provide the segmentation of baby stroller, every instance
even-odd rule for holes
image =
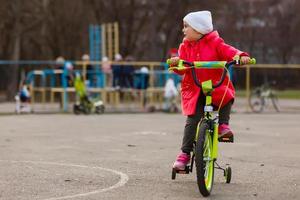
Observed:
[[[28,87],[28,85],[24,84],[23,84],[19,92],[18,93],[15,97],[16,103],[16,107],[15,109],[16,113],[20,114],[21,113],[29,113],[31,112],[30,99],[30,93]]]
[[[87,92],[85,83],[84,82],[79,73],[77,73],[74,82],[75,90],[76,92],[79,97],[79,101],[76,101],[76,102],[73,107],[73,110],[74,114],[81,114],[81,113],[85,114],[89,114],[93,113],[100,114],[104,113],[105,107],[102,100],[96,99],[90,99]]]

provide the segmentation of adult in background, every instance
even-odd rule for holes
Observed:
[[[119,64],[114,64],[112,65],[113,81],[113,87],[117,89],[120,89],[121,83],[121,78],[122,66]],[[121,54],[116,54],[114,58],[114,61],[119,62],[120,62],[124,59],[123,58]]]
[[[134,66],[130,64],[125,64],[127,65],[124,65],[121,71],[122,72],[121,75],[121,88],[133,88],[133,82],[134,70]],[[134,61],[134,58],[130,55],[125,58],[126,63],[127,62],[131,62]]]
[[[95,73],[93,65],[90,64],[90,56],[88,54],[84,54],[82,57],[82,61],[86,63],[86,80],[85,84],[88,86],[93,86],[95,82]]]
[[[104,56],[102,59],[102,72],[104,73],[105,77],[105,87],[112,87],[112,70],[111,63],[108,57]]]
[[[68,87],[72,87],[73,85],[73,69],[74,67],[72,63],[68,61],[64,61],[66,60],[61,56],[60,56],[56,58],[56,62],[58,66],[57,68],[63,71],[61,75],[61,79],[60,81],[62,86],[64,85],[63,80],[64,79],[65,79],[67,84],[65,85]]]

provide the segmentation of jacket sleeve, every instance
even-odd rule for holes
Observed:
[[[217,39],[219,40],[217,44],[217,50],[221,60],[227,61],[231,61],[235,55],[244,56],[249,56],[249,54],[245,52],[243,52],[225,43],[223,39],[221,38]]]
[[[183,43],[181,43],[179,47],[178,52],[179,58],[184,60],[186,59],[186,55],[185,48]],[[174,70],[174,74],[175,73],[179,75],[183,75],[185,72],[185,70],[183,71]]]

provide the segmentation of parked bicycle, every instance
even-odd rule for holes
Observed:
[[[252,111],[256,113],[261,113],[267,106],[269,101],[270,102],[271,101],[274,108],[278,113],[280,110],[278,102],[278,97],[275,91],[271,88],[271,84],[273,85],[276,83],[274,82],[267,82],[262,85],[256,88],[251,92],[249,100],[249,104]]]
[[[206,97],[206,101],[204,109],[205,114],[203,119],[198,124],[195,136],[194,145],[192,153],[192,157],[191,164],[187,166],[184,170],[178,170],[174,168],[172,170],[172,179],[175,179],[177,173],[182,174],[188,174],[192,172],[194,163],[195,161],[196,168],[197,182],[200,193],[204,196],[209,196],[212,190],[214,179],[214,168],[222,170],[225,178],[226,183],[230,183],[232,171],[230,166],[228,164],[224,167],[222,167],[217,163],[218,151],[218,142],[233,142],[233,138],[219,138],[218,129],[218,115],[213,116],[212,93],[213,90],[221,85],[225,79],[227,72],[228,67],[235,65],[239,65],[241,61],[237,60],[229,62],[224,61],[202,62],[193,62],[193,63],[181,60],[180,59],[178,66],[168,68],[171,70],[184,70],[187,68],[191,68],[194,81],[197,86],[201,87]],[[195,68],[224,68],[223,73],[219,82],[215,84],[212,83],[212,80],[205,81],[200,84],[196,76]],[[250,64],[255,64],[255,59],[251,59]],[[166,63],[170,64],[169,59]]]

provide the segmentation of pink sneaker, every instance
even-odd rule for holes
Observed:
[[[190,160],[190,155],[189,155],[185,153],[181,152],[182,153],[179,153],[173,166],[174,169],[181,170],[185,170],[186,165],[189,164]]]
[[[233,142],[233,133],[230,128],[229,125],[225,124],[220,124],[219,127],[219,139],[223,139],[224,140],[229,139],[228,142]],[[225,140],[224,142],[226,142]]]

